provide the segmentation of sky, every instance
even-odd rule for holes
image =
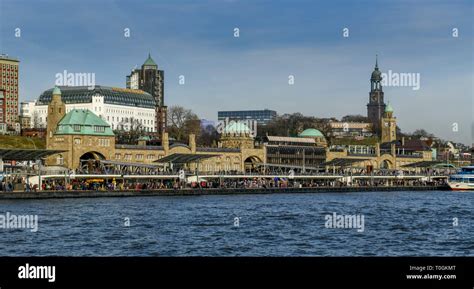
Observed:
[[[470,145],[473,141],[474,89],[473,31],[474,1],[290,1],[268,0],[177,1],[35,0],[0,0],[0,52],[20,59],[20,101],[36,100],[44,90],[54,87],[57,72],[94,73],[97,85],[125,87],[125,78],[132,68],[141,66],[149,53],[165,73],[165,105],[179,105],[191,109],[202,119],[216,120],[218,110],[274,109],[280,114],[299,112],[308,116],[338,118],[350,114],[367,114],[370,85],[369,79],[374,67],[376,53],[380,70],[386,73],[413,73],[420,76],[420,88],[414,91],[413,86],[385,86],[385,101],[390,101],[402,132],[411,132],[420,127],[442,138]],[[125,29],[129,29],[131,37],[125,37]],[[179,84],[180,76],[184,76],[185,84]],[[348,37],[343,37],[344,28],[348,29]],[[289,76],[294,77],[294,84],[289,84]],[[239,28],[239,37],[235,37],[235,28]]]

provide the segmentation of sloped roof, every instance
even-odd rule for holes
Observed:
[[[68,134],[89,135],[114,136],[114,134],[108,123],[99,117],[89,110],[75,109],[67,113],[61,120],[58,124],[57,130],[55,134]]]
[[[204,159],[216,157],[218,157],[221,155],[213,154],[189,154],[175,153],[154,161],[156,163],[174,163],[179,164],[192,163],[197,162]]]
[[[429,151],[432,149],[427,144],[425,141],[417,139],[408,139],[404,141],[404,145],[401,144],[403,143],[399,140],[395,140],[391,142],[387,142],[380,145],[381,149],[390,149],[392,143],[396,145],[396,148],[403,149],[411,151]]]
[[[46,157],[50,155],[56,154],[58,153],[65,152],[65,150],[55,150],[35,149],[0,149],[0,158],[4,160],[26,161],[32,161]]]
[[[363,158],[336,158],[329,161],[322,163],[321,166],[331,166],[346,167],[351,166],[356,163],[362,162],[367,160],[369,159]]]
[[[143,65],[146,66],[157,66],[157,65],[153,59],[152,59],[150,54],[149,54],[147,59],[144,63]]]

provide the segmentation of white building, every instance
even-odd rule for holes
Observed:
[[[119,88],[100,86],[95,86],[92,90],[85,86],[60,86],[62,100],[66,105],[66,113],[73,109],[88,109],[109,123],[113,129],[127,130],[143,128],[144,131],[153,132],[155,128],[155,100],[150,94],[140,90]],[[47,108],[52,96],[52,88],[44,91],[36,102],[27,102],[21,103],[21,116],[30,117],[31,121],[31,127],[46,127],[47,115]]]
[[[133,69],[127,81],[130,82],[126,85],[131,89],[139,89],[139,78],[140,70],[136,69]]]

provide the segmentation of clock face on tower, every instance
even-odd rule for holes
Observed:
[[[376,96],[374,95],[371,96],[371,101],[374,102],[376,101]]]
[[[389,126],[389,123],[387,122],[384,123],[386,128],[387,127]]]

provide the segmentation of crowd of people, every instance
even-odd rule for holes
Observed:
[[[20,189],[18,188],[22,189],[24,185],[24,179],[20,177],[11,177],[7,178],[2,178],[0,182],[0,191],[6,192],[10,192]]]
[[[177,189],[188,189],[229,188],[233,189],[238,188],[246,189],[261,188],[300,188],[323,187],[333,188],[336,187],[367,187],[406,186],[410,187],[415,186],[446,186],[446,179],[442,178],[428,179],[412,179],[408,178],[400,179],[362,178],[352,177],[348,179],[302,179],[273,177],[230,178],[220,177],[222,178],[203,179],[199,179],[199,181],[189,182],[177,179],[150,179],[146,180],[120,179],[69,179],[65,178],[45,179],[42,183],[40,188],[37,184],[31,185],[21,178],[14,178],[0,182],[0,191],[6,192],[17,191],[23,191],[27,192],[40,190],[45,191],[49,191],[53,190],[58,191],[70,190],[85,191],[126,191],[133,190],[137,191],[146,190]]]
[[[0,181],[0,191],[6,192],[17,191],[23,191],[28,192],[33,191],[90,190],[103,191],[126,190],[149,190],[172,189],[201,188],[277,188],[336,187],[368,187],[391,186],[446,186],[446,178],[437,178],[437,176],[444,176],[453,172],[429,168],[418,168],[414,170],[378,170],[368,171],[362,168],[336,168],[326,171],[296,171],[290,170],[284,171],[266,168],[264,173],[255,170],[243,172],[235,171],[206,172],[188,171],[181,177],[182,172],[178,167],[173,170],[157,171],[141,171],[127,172],[127,174],[140,176],[150,175],[150,179],[123,179],[123,171],[111,171],[109,167],[92,165],[84,167],[65,173],[64,177],[52,178],[47,178],[42,181],[41,185],[28,183],[25,177],[12,175],[4,178]],[[122,175],[116,178],[112,177],[106,178],[99,176],[95,178],[79,178],[80,174],[114,175]],[[152,177],[158,175],[175,175],[176,178],[163,179]],[[199,181],[186,181],[186,176],[193,177]],[[425,178],[412,177],[421,175]],[[325,178],[314,178],[314,176],[320,176]]]

